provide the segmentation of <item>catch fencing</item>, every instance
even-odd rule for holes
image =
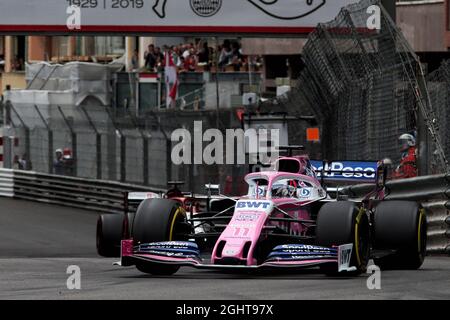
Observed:
[[[18,137],[22,143],[13,151],[23,163],[10,159],[9,163],[5,163],[6,168],[17,168],[21,164],[25,169],[50,174],[55,173],[68,176],[103,179],[113,181],[128,182],[136,184],[149,185],[151,180],[153,187],[166,187],[166,183],[170,174],[166,165],[170,156],[170,140],[159,131],[149,132],[141,129],[131,115],[117,119],[109,112],[108,108],[98,106],[80,107],[74,108],[70,106],[46,106],[28,105],[14,106],[9,103],[5,103],[7,117],[3,129],[3,135]],[[58,166],[56,155],[58,149],[62,151],[63,157],[62,164]]]
[[[185,181],[184,190],[199,193],[205,192],[205,185],[209,183],[219,184],[229,194],[239,194],[244,175],[248,172],[248,166],[244,165],[229,166],[220,164],[207,166],[199,164],[189,164],[174,165],[172,161],[172,149],[179,141],[171,141],[173,131],[182,128],[186,129],[191,135],[192,150],[195,144],[201,144],[202,151],[209,142],[203,141],[194,141],[194,121],[202,121],[203,130],[219,127],[223,132],[225,128],[240,128],[241,124],[238,118],[230,116],[229,110],[213,111],[190,111],[168,110],[156,113],[148,112],[145,117],[137,117],[129,112],[118,115],[114,114],[109,107],[94,105],[75,106],[67,105],[43,105],[24,104],[16,105],[6,102],[4,107],[6,116],[2,132],[5,137],[12,137],[20,142],[16,147],[12,142],[5,145],[5,153],[17,155],[4,160],[4,168],[21,169],[49,174],[113,181],[145,186],[152,188],[166,188],[168,181]],[[56,159],[56,150],[62,151],[64,156],[61,165]],[[190,163],[194,163],[192,152]]]
[[[442,141],[449,141],[439,130],[446,122],[438,123],[436,114],[440,114],[449,108],[440,102],[432,104],[420,62],[401,32],[379,1],[373,0],[363,0],[358,3],[345,7],[333,21],[319,25],[310,35],[302,53],[305,67],[300,73],[296,88],[276,102],[285,110],[300,115],[310,114],[316,116],[323,133],[322,153],[326,159],[380,159],[389,158],[398,164],[401,155],[398,139],[401,134],[406,133],[418,134],[420,144],[419,163],[421,174],[440,173],[447,172],[448,164],[442,146]],[[368,30],[367,25],[370,16],[366,9],[372,5],[378,5],[381,9],[381,29]],[[447,146],[446,155],[450,156]]]
[[[433,106],[436,110],[436,121],[438,121],[440,130],[440,138],[447,156],[450,157],[450,81],[450,60],[443,62],[440,68],[431,73],[427,77],[427,82],[431,100]]]

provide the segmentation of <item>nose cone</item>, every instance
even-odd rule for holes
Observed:
[[[308,15],[316,11],[326,4],[326,0],[247,0],[252,4],[265,13],[275,18],[283,20],[290,20],[299,19]]]
[[[234,258],[239,260],[243,260],[247,258],[248,252],[250,248],[252,242],[250,240],[246,239],[229,239],[226,243],[223,249],[222,253],[222,257],[223,259],[230,258]]]
[[[212,263],[225,264],[229,264],[252,265],[256,263],[253,257],[253,251],[257,243],[268,217],[273,209],[273,202],[264,200],[239,200],[236,204],[234,215],[227,227],[219,238],[212,255]]]

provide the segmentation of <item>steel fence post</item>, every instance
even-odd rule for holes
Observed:
[[[120,180],[121,182],[125,182],[126,180],[126,135],[125,137],[122,133],[120,137]]]
[[[148,185],[149,183],[149,170],[148,166],[149,160],[149,139],[146,137],[142,137],[143,145],[143,181],[144,185]]]

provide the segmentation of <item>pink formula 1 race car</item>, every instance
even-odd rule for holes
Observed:
[[[369,259],[373,258],[376,264],[384,269],[417,269],[422,265],[426,251],[426,213],[416,202],[402,201],[388,201],[384,199],[386,169],[381,162],[373,173],[374,189],[364,199],[354,200],[332,197],[326,192],[324,175],[332,175],[322,169],[321,178],[317,177],[308,156],[292,156],[292,146],[290,156],[277,159],[267,171],[248,174],[245,179],[248,186],[248,194],[237,199],[223,196],[200,198],[177,194],[173,196],[152,197],[141,202],[135,215],[116,216],[114,224],[110,215],[100,217],[97,229],[97,247],[105,252],[106,240],[114,238],[117,242],[108,245],[120,247],[120,260],[117,264],[123,266],[136,266],[139,271],[155,275],[170,275],[175,273],[183,266],[202,268],[257,270],[275,268],[301,268],[319,267],[326,274],[339,274],[356,275],[365,271]],[[200,210],[200,201],[206,201],[206,209]]]

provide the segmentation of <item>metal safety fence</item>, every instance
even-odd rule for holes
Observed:
[[[310,114],[316,117],[322,129],[322,153],[326,159],[379,159],[390,158],[397,164],[400,160],[401,154],[398,141],[399,136],[404,133],[417,134],[419,143],[419,167],[421,174],[442,173],[448,171],[448,151],[442,147],[443,141],[449,142],[438,128],[446,123],[439,123],[436,116],[448,109],[447,105],[440,103],[432,104],[420,61],[391,17],[377,0],[363,0],[357,3],[344,7],[336,18],[331,22],[320,24],[309,36],[302,53],[304,67],[299,76],[296,87],[287,95],[278,99],[277,104],[287,111],[301,115]],[[370,16],[367,8],[377,4],[381,10],[380,25],[371,30],[367,26]]]
[[[447,157],[450,157],[450,81],[450,61],[444,61],[440,68],[431,73],[427,77],[427,83],[432,105],[436,111],[436,120],[439,124],[440,132],[440,139]]]
[[[18,169],[65,176],[122,182],[154,188],[166,188],[168,181],[185,181],[184,190],[199,193],[204,192],[204,185],[208,183],[220,184],[230,194],[239,194],[239,185],[248,169],[246,165],[227,166],[222,164],[208,165],[194,164],[194,153],[192,152],[190,162],[176,165],[172,161],[172,148],[181,141],[172,141],[172,134],[175,130],[184,129],[191,135],[192,151],[197,144],[203,151],[209,141],[194,141],[194,121],[201,121],[203,131],[219,126],[223,133],[226,128],[240,128],[242,123],[227,110],[215,111],[189,111],[169,110],[158,112],[148,112],[145,117],[138,117],[130,112],[116,116],[110,107],[91,105],[74,106],[70,105],[52,105],[12,104],[6,101],[4,122],[0,135],[5,137],[5,156],[2,168]]]
[[[47,203],[109,213],[123,213],[126,205],[125,196],[127,192],[141,192],[145,191],[150,192],[148,188],[140,186],[110,181],[106,181],[44,174],[35,172],[5,169],[0,169],[0,196]],[[156,189],[152,189],[151,192],[163,192],[163,190]]]
[[[107,107],[91,106],[48,105],[44,106],[32,105],[13,105],[9,102],[5,103],[6,115],[2,133],[6,137],[14,137],[18,143],[6,145],[4,167],[36,171],[44,173],[86,178],[92,178],[146,185],[152,184],[152,187],[165,187],[170,175],[170,167],[166,165],[170,160],[170,139],[158,130],[150,132],[138,124],[136,119],[130,114],[126,117],[116,118]]]

